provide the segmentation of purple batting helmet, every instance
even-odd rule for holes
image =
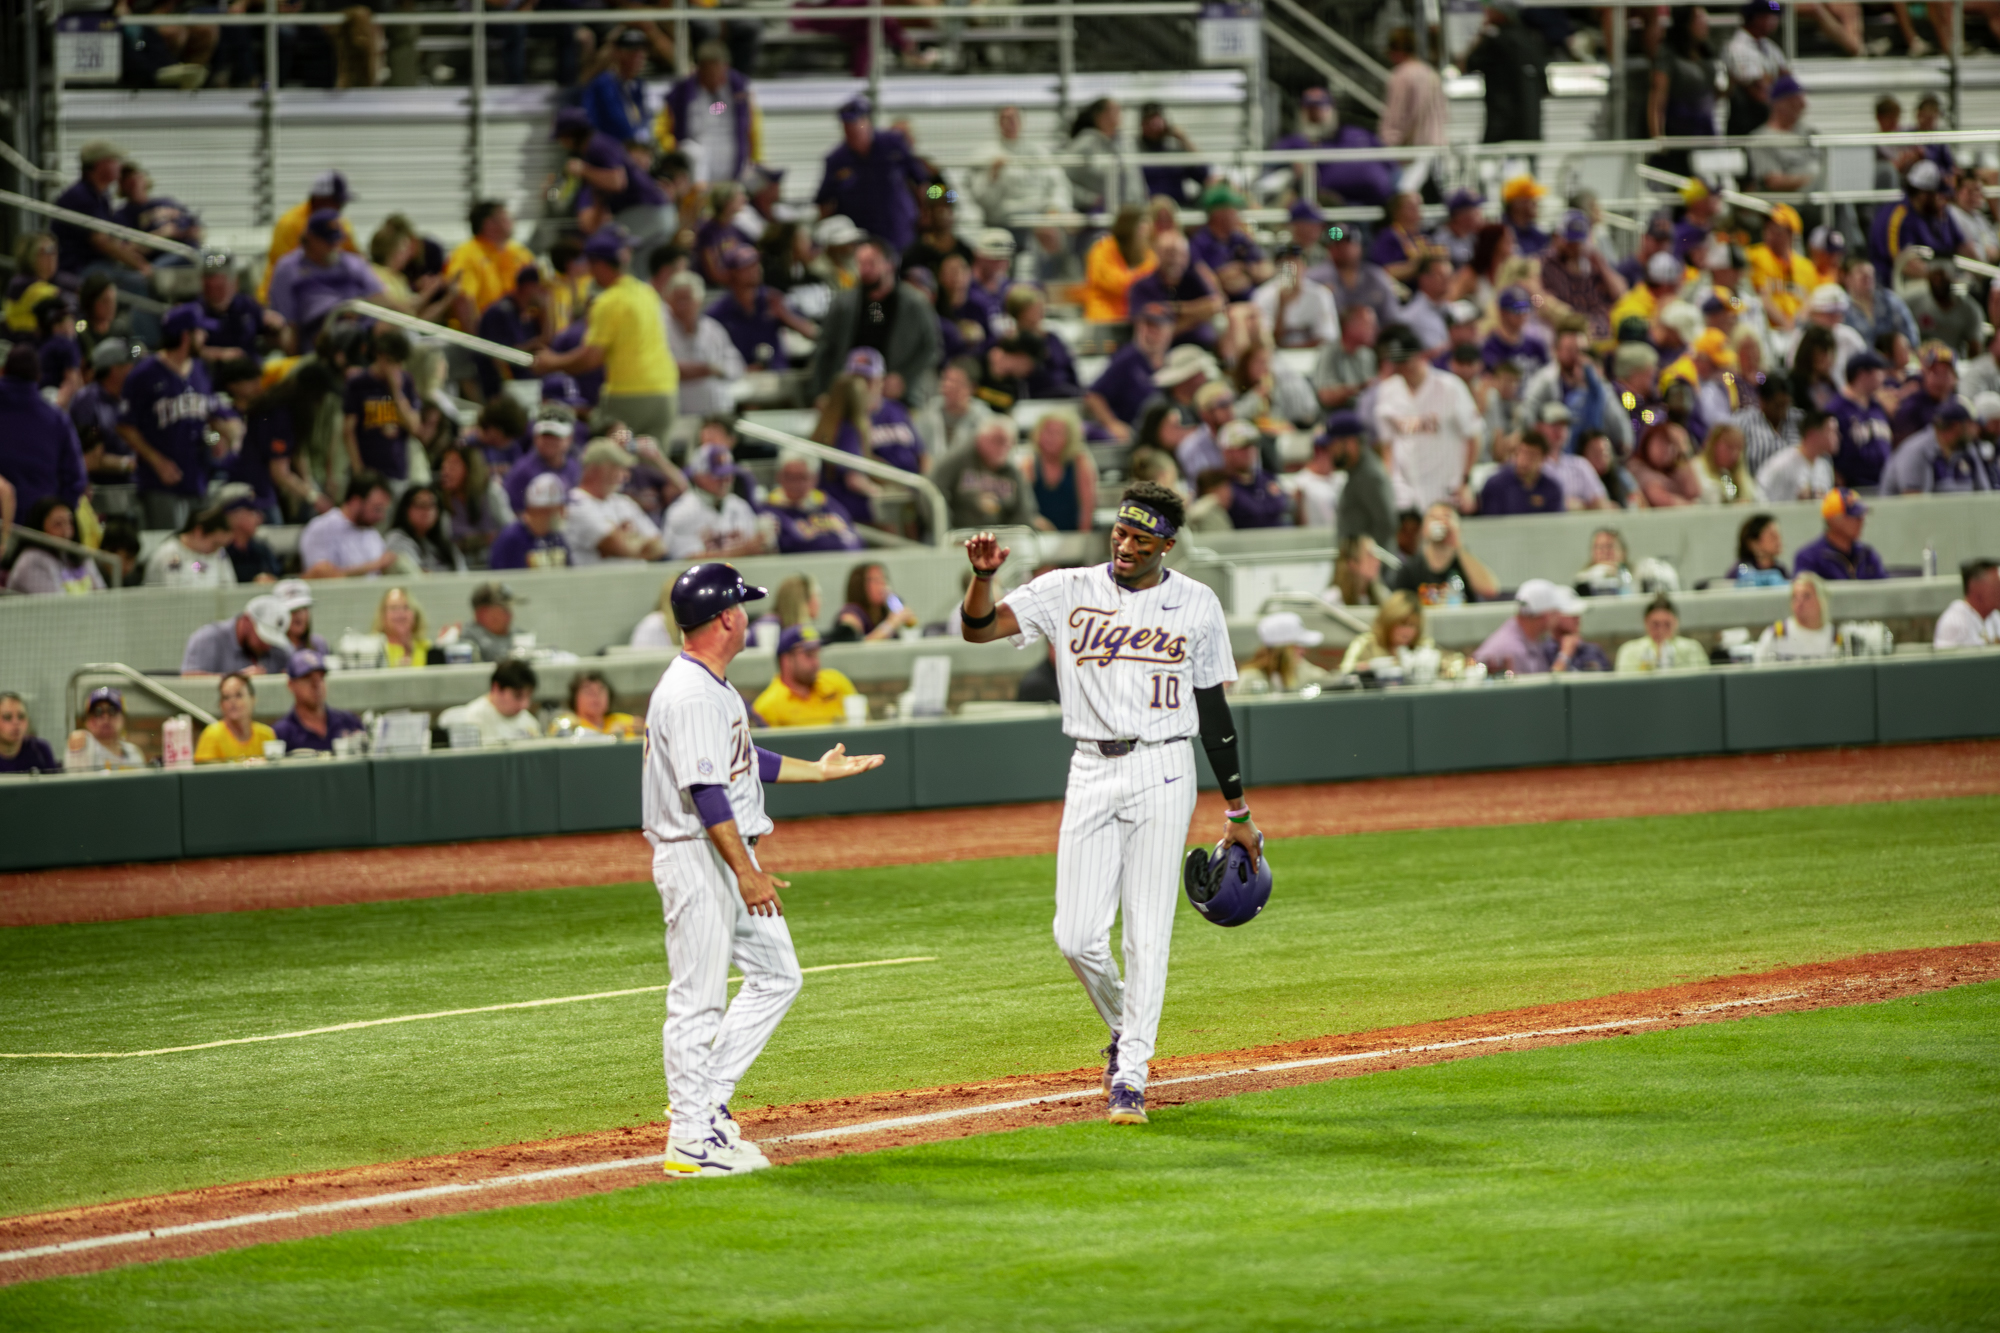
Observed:
[[[745,602],[764,599],[767,589],[747,584],[738,570],[726,563],[712,562],[693,566],[681,574],[674,583],[670,599],[676,622],[684,630],[693,629],[710,621],[731,607]]]
[[[1268,858],[1260,854],[1253,870],[1247,850],[1237,843],[1219,843],[1213,853],[1200,846],[1189,851],[1184,863],[1184,888],[1190,902],[1205,919],[1218,926],[1233,927],[1246,923],[1259,914],[1267,904],[1272,888],[1272,872]]]

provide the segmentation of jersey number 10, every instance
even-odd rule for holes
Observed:
[[[1156,673],[1151,676],[1152,694],[1150,707],[1154,709],[1177,709],[1181,706],[1180,695],[1180,677],[1174,674]]]

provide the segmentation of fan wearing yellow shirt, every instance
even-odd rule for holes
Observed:
[[[445,269],[446,278],[457,278],[460,293],[472,305],[469,321],[466,312],[459,312],[462,327],[469,332],[477,330],[477,317],[488,307],[514,290],[519,273],[534,262],[533,253],[513,238],[514,222],[507,207],[499,201],[487,200],[476,203],[468,215],[472,236],[449,254]]]
[[[1766,301],[1781,327],[1790,328],[1811,292],[1821,281],[1811,260],[1796,250],[1796,242],[1802,230],[1802,223],[1797,211],[1788,205],[1779,204],[1764,222],[1762,243],[1746,250],[1751,285]]]
[[[198,739],[194,757],[197,764],[228,762],[264,758],[264,745],[277,739],[273,727],[253,720],[254,695],[248,675],[235,671],[220,680],[219,689],[221,720],[207,725]]]
[[[820,667],[821,636],[813,625],[801,624],[784,629],[779,638],[776,657],[778,674],[753,703],[753,712],[771,727],[811,726],[842,722],[845,716],[844,700],[858,692],[852,682],[837,670]]]
[[[1611,328],[1615,331],[1625,318],[1639,318],[1650,324],[1655,320],[1661,307],[1675,299],[1687,277],[1685,265],[1669,250],[1661,250],[1647,260],[1643,282],[1636,284],[1613,305],[1609,318]]]
[[[569,352],[537,352],[533,371],[538,376],[560,371],[578,377],[602,368],[606,377],[593,423],[600,431],[621,423],[634,434],[666,440],[677,413],[678,370],[667,344],[664,306],[656,289],[625,272],[629,257],[626,238],[616,226],[608,226],[589,237],[583,253],[599,291],[590,304],[584,341]]]

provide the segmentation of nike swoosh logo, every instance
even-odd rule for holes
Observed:
[[[1164,783],[1169,785],[1174,782],[1180,780],[1179,777],[1170,777],[1165,779],[1164,778]]]
[[[1231,735],[1221,738],[1220,739],[1219,744],[1227,744],[1232,743],[1237,739],[1232,733]]]
[[[1166,606],[1163,605],[1162,610],[1165,611],[1170,611],[1180,609],[1180,605]]]

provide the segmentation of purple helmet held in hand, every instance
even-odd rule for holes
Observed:
[[[1260,852],[1254,870],[1247,850],[1238,843],[1219,843],[1213,853],[1202,847],[1190,849],[1184,863],[1184,888],[1190,902],[1205,919],[1218,926],[1233,927],[1248,922],[1263,910],[1271,894],[1273,881],[1270,861]]]

